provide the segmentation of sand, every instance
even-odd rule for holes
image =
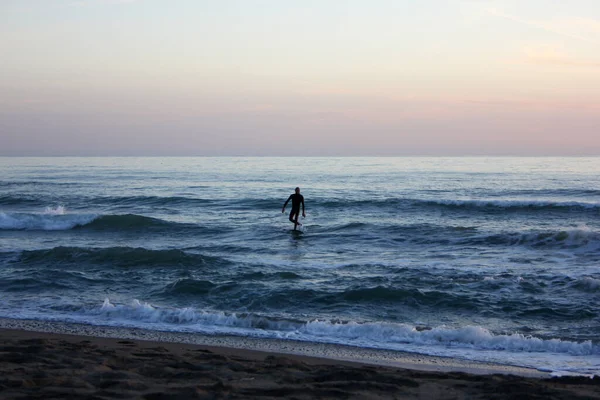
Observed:
[[[204,344],[183,343],[184,334],[175,342],[105,337],[101,328],[94,328],[95,336],[84,336],[86,327],[63,325],[75,330],[81,329],[78,335],[0,328],[0,399],[40,398],[97,399],[210,399],[217,398],[250,399],[254,398],[343,399],[600,399],[600,378],[578,377],[551,377],[531,371],[508,368],[507,372],[489,365],[466,365],[473,373],[454,372],[452,362],[431,365],[434,359],[426,359],[422,364],[411,362],[422,358],[416,355],[407,364],[412,368],[376,365],[369,362],[344,360]],[[132,330],[112,330],[107,328],[107,332],[143,336],[143,332]],[[32,323],[26,327],[50,328],[60,330],[60,325]],[[224,344],[235,339],[219,338]]]

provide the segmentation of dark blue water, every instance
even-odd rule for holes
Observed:
[[[522,365],[560,372],[600,373],[600,158],[0,158],[0,317],[51,320],[174,331],[233,334],[352,344]],[[280,207],[298,185],[307,200],[303,231],[295,234]]]

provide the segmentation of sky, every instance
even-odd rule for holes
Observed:
[[[600,0],[97,0],[0,0],[0,156],[337,156],[600,155]]]

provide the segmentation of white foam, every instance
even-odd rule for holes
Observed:
[[[495,334],[479,326],[420,328],[406,324],[374,322],[340,322],[316,320],[306,322],[280,319],[249,313],[232,313],[199,310],[192,308],[166,308],[135,300],[128,304],[113,304],[106,298],[101,306],[89,307],[74,311],[73,305],[67,305],[62,313],[55,307],[50,315],[39,309],[20,309],[5,313],[1,317],[50,321],[73,322],[87,325],[126,328],[142,328],[150,331],[232,335],[270,339],[285,339],[305,342],[339,344],[366,348],[399,351],[526,367],[554,373],[570,373],[578,375],[600,375],[600,347],[589,341],[579,342],[554,339],[545,339],[519,334]]]
[[[377,322],[364,323],[352,322],[334,322],[322,320],[315,320],[303,323],[299,322],[273,319],[258,315],[200,311],[192,308],[160,308],[135,300],[129,305],[114,305],[107,298],[101,307],[86,312],[110,319],[118,319],[122,321],[139,321],[172,325],[186,324],[195,326],[203,331],[209,331],[213,328],[241,328],[260,332],[264,336],[269,336],[348,343],[366,344],[383,348],[405,344],[424,346],[446,346],[486,350],[498,350],[516,352],[545,352],[569,354],[579,356],[583,355],[600,354],[600,349],[594,346],[591,341],[577,342],[554,339],[543,339],[518,333],[508,334],[494,334],[483,327],[471,326],[455,328],[441,326],[426,330],[418,329],[414,326],[404,324]]]
[[[46,207],[44,213],[44,214],[51,215],[65,215],[66,213],[66,209],[64,206],[60,205],[54,208],[50,207]]]
[[[107,297],[99,309],[88,310],[89,313],[109,318],[125,321],[130,320],[154,323],[164,323],[176,325],[186,324],[200,326],[209,331],[215,327],[224,327],[254,329],[262,329],[281,331],[290,331],[300,326],[292,322],[271,320],[257,315],[202,311],[187,307],[183,308],[157,308],[148,303],[135,299],[128,305],[113,305]]]
[[[573,355],[586,355],[593,354],[596,350],[591,341],[579,342],[564,341],[557,339],[542,339],[517,333],[505,335],[495,335],[483,327],[471,326],[459,328],[437,327],[430,330],[418,330],[411,325],[384,323],[367,323],[361,324],[353,322],[342,324],[333,324],[327,321],[313,321],[306,325],[306,331],[316,336],[333,335],[337,337],[355,338],[363,340],[367,339],[381,343],[408,343],[422,345],[439,345],[460,347],[489,350],[503,350],[519,352],[542,352],[565,353]]]
[[[57,230],[68,230],[80,225],[84,225],[90,223],[99,216],[95,214],[67,214],[65,207],[59,206],[55,208],[47,207],[43,213],[8,213],[0,212],[0,230],[46,230],[50,231]]]

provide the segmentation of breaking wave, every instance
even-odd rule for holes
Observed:
[[[42,213],[26,213],[16,212],[10,213],[0,212],[0,230],[34,230],[51,231],[70,230],[76,228],[81,228],[104,231],[109,230],[120,231],[150,229],[167,229],[172,228],[183,229],[187,228],[192,229],[204,229],[197,225],[180,223],[134,214],[125,214],[103,215],[88,213],[67,213],[64,207],[60,206],[55,208],[48,208]]]
[[[373,347],[388,348],[398,348],[405,344],[424,346],[446,346],[464,348],[521,352],[543,352],[562,353],[579,356],[584,355],[600,354],[600,348],[589,340],[581,342],[556,339],[546,339],[515,333],[494,333],[484,327],[468,326],[457,328],[443,326],[431,328],[416,327],[407,324],[383,322],[368,322],[313,320],[305,321],[277,318],[248,313],[234,313],[202,311],[191,308],[163,308],[135,300],[128,304],[115,305],[106,298],[102,306],[80,311],[85,315],[103,318],[96,320],[113,325],[135,326],[138,322],[161,325],[161,329],[174,331],[225,332],[230,328],[232,333],[239,329],[250,330],[253,335],[325,342],[369,344]]]
[[[73,229],[74,227],[88,224],[98,218],[98,214],[66,214],[64,207],[58,207],[54,209],[49,208],[43,213],[18,213],[20,212],[10,213],[0,212],[0,230],[44,230],[48,231]]]

